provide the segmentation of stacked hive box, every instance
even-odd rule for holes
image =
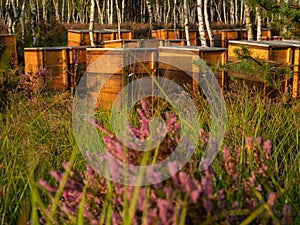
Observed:
[[[135,79],[146,76],[155,75],[155,71],[157,70],[155,61],[157,60],[157,48],[89,48],[87,51],[87,76],[85,82],[85,84],[90,101],[94,102],[96,107],[102,107],[108,109],[110,109],[112,105],[119,93],[125,85]],[[101,87],[100,87],[102,83],[104,85]]]
[[[158,39],[163,41],[167,41],[169,43],[167,46],[181,45],[182,46],[186,45],[186,38],[185,31],[176,29],[177,30],[171,29],[162,29],[160,30],[153,30],[152,33],[152,38]],[[191,45],[196,46],[197,44],[197,31],[195,30],[190,30],[189,33],[190,37],[190,41]]]
[[[200,58],[207,62],[208,66],[216,65],[218,62],[224,65],[227,59],[227,51],[225,48],[201,47],[178,47],[159,47],[159,75],[174,81],[183,87],[188,87],[192,88],[193,93],[198,94],[198,86],[197,81],[199,81],[199,73],[204,71],[199,71],[199,67],[193,63],[195,61],[199,61]],[[223,87],[225,83],[225,72],[223,71],[215,75],[221,87]],[[187,74],[189,72],[190,76]]]
[[[5,66],[9,65],[14,66],[15,66],[18,64],[17,55],[17,42],[16,35],[4,34],[0,34],[0,62]]]
[[[68,33],[68,46],[91,46],[91,44],[89,30],[69,30]],[[114,40],[119,39],[118,34],[118,30],[116,29],[106,29],[102,30],[95,30],[94,33],[94,40],[96,45],[102,45],[103,41]],[[133,33],[132,35],[132,31],[123,29],[121,29],[121,39],[132,39]]]
[[[45,82],[46,88],[50,90],[63,91],[67,90],[69,88],[74,88],[75,85],[85,71],[86,69],[86,47],[76,46],[78,47],[52,47],[30,48],[25,48],[24,52],[25,74],[31,74],[36,73],[39,69],[44,68],[50,73],[45,77]]]
[[[239,60],[235,52],[237,50],[242,49],[242,47],[246,47],[250,52],[251,57],[267,62],[274,65],[291,65],[293,56],[293,48],[289,45],[284,45],[279,42],[267,42],[261,41],[263,42],[249,41],[229,41],[228,48],[228,60],[233,62]],[[267,94],[267,87],[266,82],[263,78],[258,76],[252,77],[247,77],[246,75],[236,72],[234,73],[228,73],[228,77],[229,76],[235,77],[240,79],[257,83],[257,87],[258,86],[262,87],[265,95]],[[288,93],[289,82],[290,82],[287,76],[281,78],[282,88],[281,92]]]

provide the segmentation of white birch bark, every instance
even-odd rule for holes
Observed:
[[[121,11],[121,21],[124,22],[125,20],[124,21],[125,17],[124,18],[125,14],[124,16],[125,10],[125,0],[122,0]],[[143,4],[141,4],[141,11],[142,13],[142,8]]]
[[[197,0],[197,6],[198,22],[198,27],[200,36],[201,46],[202,46],[206,47],[207,45],[206,40],[206,36],[204,27],[203,14],[203,5],[202,0]]]
[[[104,23],[104,19],[103,14],[105,7],[105,1],[103,1],[103,7],[101,10],[100,4],[98,0],[96,0],[96,2],[98,13],[99,19],[98,17],[99,21],[99,22],[102,26]]]
[[[177,17],[176,13],[177,5],[177,0],[174,0],[173,16],[174,22],[174,31],[176,39],[178,39],[178,36],[176,31],[177,29]]]
[[[155,22],[153,11],[153,8],[151,4],[150,0],[146,0],[146,3],[148,11],[149,17],[150,28],[152,31],[153,27],[153,26]]]
[[[259,7],[256,7],[257,23],[257,41],[261,41],[262,39],[262,21],[261,12]]]
[[[21,8],[20,16],[19,21],[20,19],[21,29],[21,40],[24,45],[25,36],[25,32],[24,19],[24,15],[26,0],[23,0]]]
[[[7,0],[6,3],[6,17],[5,15],[7,23],[8,34],[12,34],[12,13],[11,4],[10,0]]]
[[[63,24],[65,21],[65,0],[62,0],[62,5],[61,16],[61,20]]]
[[[18,22],[18,6],[16,1],[15,0],[11,0],[12,12],[13,17],[12,22],[12,33],[14,34],[16,33],[16,29]]]
[[[47,16],[47,7],[46,6],[47,0],[42,0],[42,12],[43,16],[42,17],[44,22],[47,22],[48,21]]]
[[[95,9],[95,0],[91,0],[90,15],[89,30],[89,34],[92,48],[93,47],[95,47],[94,34],[94,25]]]
[[[37,36],[36,31],[37,27],[36,20],[36,0],[32,0],[31,5],[31,30],[32,34],[33,46],[36,46],[37,44]]]
[[[192,45],[190,44],[189,29],[188,11],[188,5],[187,0],[184,0],[184,20],[185,34],[187,43],[187,47],[188,46]]]
[[[235,16],[234,5],[234,1],[232,0],[230,0],[230,24],[235,24]]]
[[[121,39],[121,14],[118,3],[118,0],[115,0],[115,3],[117,12],[117,16],[118,30],[118,38]]]
[[[223,0],[223,10],[224,22],[227,23],[228,23],[227,16],[226,4],[226,0]]]
[[[247,31],[248,36],[248,40],[253,40],[253,31],[251,22],[250,11],[249,6],[246,4],[244,4],[245,10],[245,19]]]
[[[204,0],[204,15],[206,27],[208,34],[208,35],[210,39],[210,47],[214,47],[214,39],[211,29],[209,20],[208,15],[208,0]]]
[[[60,22],[59,8],[58,1],[59,0],[53,0],[53,3],[55,11],[55,16],[56,22]]]

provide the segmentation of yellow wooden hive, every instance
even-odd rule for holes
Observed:
[[[76,47],[50,47],[28,48],[24,48],[24,61],[25,67],[24,69],[26,74],[33,74],[37,72],[40,68],[45,68],[49,74],[45,78],[45,85],[48,90],[64,91],[70,88],[74,88],[77,82],[85,71],[86,69],[86,47],[78,46]]]
[[[17,51],[17,40],[16,35],[12,34],[0,34],[0,61],[4,66],[9,65],[13,66],[17,66],[18,62]]]

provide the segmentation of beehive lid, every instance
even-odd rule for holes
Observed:
[[[271,47],[286,48],[286,45],[280,44],[280,43],[275,41],[271,42],[267,41],[262,41],[258,42],[256,41],[240,40],[229,40],[229,42],[227,43],[231,44],[246,45],[250,46],[265,47]]]
[[[87,51],[117,51],[115,52],[120,51],[146,51],[144,50],[154,51],[158,49],[156,48],[87,48]]]
[[[118,29],[112,29],[114,28],[110,29],[104,29],[105,32],[118,32]],[[121,32],[132,32],[132,30],[124,29],[120,29]]]
[[[225,48],[213,47],[209,47],[193,46],[172,46],[168,47],[159,47],[160,50],[172,50],[189,51],[198,51],[207,52],[220,51],[224,51],[228,50]]]
[[[286,43],[287,43],[292,46],[296,47],[300,47],[300,41],[296,40],[284,40],[281,42]]]
[[[58,46],[56,47],[36,47],[24,48],[25,51],[34,51],[49,50],[47,51],[52,50],[63,50],[71,48],[67,46]]]
[[[68,30],[68,32],[79,33],[87,33],[91,32],[87,29],[82,29],[80,30]],[[103,30],[95,30],[92,32],[97,33],[109,33],[111,32],[105,29]]]

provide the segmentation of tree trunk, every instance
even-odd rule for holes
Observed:
[[[176,31],[177,27],[177,19],[176,12],[177,4],[177,0],[174,0],[174,7],[173,11],[174,23],[174,28],[175,38],[178,39],[178,36]]]
[[[206,27],[210,40],[210,47],[214,47],[214,39],[211,29],[209,20],[208,15],[208,0],[204,0],[204,14]]]
[[[20,14],[20,18],[21,30],[21,38],[22,44],[24,44],[25,36],[25,32],[24,19],[24,15],[26,0],[23,0]]]
[[[36,0],[32,0],[31,13],[31,28],[32,34],[33,46],[36,46],[37,44],[37,35],[36,31],[37,27],[36,20],[36,10],[37,12],[36,5]]]
[[[230,24],[235,24],[235,16],[234,5],[234,1],[232,0],[230,0]]]
[[[243,0],[241,2],[240,18],[240,23],[243,24],[244,24],[244,13],[243,8],[244,10],[244,5]]]
[[[187,44],[187,46],[190,46],[189,29],[189,25],[188,14],[188,5],[187,0],[184,0],[184,21],[185,33]]]
[[[8,34],[12,34],[12,15],[11,2],[8,0],[7,0],[6,5],[6,18],[8,30]]]
[[[235,23],[238,24],[238,20],[239,22],[238,17],[238,0],[235,0],[235,8],[234,6],[235,10]]]
[[[115,0],[116,7],[117,13],[118,30],[118,38],[121,39],[122,39],[121,36],[121,14],[118,3],[118,0]]]
[[[65,0],[63,0],[62,3],[62,8],[61,12],[62,10],[61,15],[62,13],[61,18],[63,24],[65,21]]]
[[[45,23],[46,22],[48,21],[47,18],[47,10],[46,3],[47,5],[47,0],[42,0],[42,11],[43,17],[42,17]]]
[[[99,21],[99,22],[102,26],[104,23],[104,21],[103,12],[105,8],[105,1],[103,1],[103,6],[102,11],[100,5],[100,4],[98,0],[96,0],[96,2],[98,13],[99,19],[98,17]]]
[[[122,6],[121,13],[121,21],[124,22],[125,20],[124,21],[125,17],[124,18],[125,10],[125,0],[122,0],[122,4],[121,8]],[[142,3],[141,6],[143,5]],[[141,11],[142,13],[142,10]]]
[[[226,0],[223,0],[223,8],[224,22],[227,23],[228,23],[227,16],[226,4]]]
[[[14,34],[16,33],[16,29],[18,22],[19,18],[18,17],[18,6],[15,0],[11,0],[12,12],[13,17],[12,24],[12,33]]]
[[[197,0],[197,6],[198,22],[198,27],[200,36],[201,46],[202,46],[206,47],[207,45],[206,40],[206,36],[204,27],[203,14],[203,7],[202,0]]]
[[[155,25],[155,21],[153,12],[153,8],[151,4],[150,0],[146,0],[147,7],[149,16],[150,30],[154,29],[153,28],[154,23]]]
[[[69,24],[70,23],[71,15],[71,11],[70,0],[68,0],[67,5],[67,21],[65,21]]]
[[[94,26],[95,10],[95,0],[91,0],[90,14],[89,29],[89,34],[92,48],[93,47],[95,47],[94,34]]]
[[[256,7],[257,23],[257,41],[261,41],[262,39],[262,21],[261,12],[259,7]]]
[[[55,9],[55,16],[56,22],[60,22],[59,8],[58,1],[59,0],[53,0],[53,4]]]
[[[246,4],[244,4],[245,8],[245,19],[246,25],[248,36],[248,40],[253,40],[253,31],[251,22],[250,11],[249,6]]]

